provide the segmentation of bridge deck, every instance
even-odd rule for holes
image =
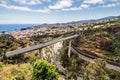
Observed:
[[[79,36],[80,35],[76,34],[75,35],[63,38],[59,39],[60,40],[55,40],[44,43],[37,45],[29,47],[23,48],[21,49],[8,52],[4,55],[7,57],[14,56],[15,55],[24,53],[28,52],[42,48],[43,48],[50,45],[54,44],[61,41],[71,39]]]

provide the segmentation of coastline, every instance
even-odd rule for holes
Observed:
[[[32,28],[32,27],[40,25],[41,24],[0,24],[0,34],[3,33],[7,33],[16,31],[21,30]]]

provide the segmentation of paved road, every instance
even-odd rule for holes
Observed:
[[[8,52],[4,55],[7,57],[14,56],[15,55],[24,53],[28,52],[42,48],[56,43],[62,41],[74,38],[79,36],[80,35],[76,34],[75,35],[63,38],[59,39],[60,40],[55,40],[44,43],[37,45],[29,47],[23,48],[21,49]]]
[[[94,63],[94,59],[90,58],[87,57],[78,52],[73,48],[71,48],[71,51],[79,55],[79,57],[81,57],[83,59],[92,63]],[[116,70],[116,71],[120,71],[120,67],[112,65],[108,63],[106,65],[108,68]]]

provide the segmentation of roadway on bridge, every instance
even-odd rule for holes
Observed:
[[[8,52],[4,55],[7,57],[14,56],[15,55],[24,53],[28,52],[42,48],[43,48],[50,45],[54,44],[58,42],[70,39],[80,36],[81,35],[76,34],[75,35],[67,37],[62,38],[57,40],[53,40],[48,42],[37,45],[24,48],[21,49]]]
[[[45,47],[56,43],[62,41],[70,39],[75,38],[81,35],[79,34],[80,35],[76,34],[75,35],[67,37],[62,38],[57,40],[53,40],[48,42],[37,45],[29,47],[23,48],[21,49],[8,52],[4,55],[7,57],[14,56],[15,55],[24,53],[29,52],[35,50],[40,49]],[[87,57],[79,53],[75,50],[72,48],[71,49],[74,53],[79,54],[80,57],[81,55],[81,58],[91,62],[94,62],[94,59],[90,58]],[[120,71],[120,67],[115,66],[107,63],[107,67],[108,67],[115,70]]]

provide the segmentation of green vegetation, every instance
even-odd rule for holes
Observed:
[[[5,57],[5,54],[6,52],[18,49],[25,47],[25,46],[30,44],[30,45],[34,43],[35,42],[32,42],[28,40],[20,40],[16,39],[12,36],[8,34],[4,34],[0,35],[0,61],[6,63],[13,64],[22,63],[29,62],[33,61],[34,57],[33,59],[33,55],[34,55],[35,59],[37,55],[35,54],[34,53],[35,52],[32,52],[33,54],[29,55],[30,54],[24,54],[16,55],[12,57],[8,58]]]
[[[70,58],[68,57],[66,53],[65,53],[63,58],[62,56],[62,65],[66,68],[69,73],[71,73],[71,75],[67,76],[66,77],[66,78],[71,79],[75,79],[78,77],[76,76],[81,76],[82,74],[82,67],[88,64],[88,62],[82,59],[77,55],[76,56],[73,52]]]
[[[1,35],[0,36],[0,52],[1,54],[6,52],[6,49],[8,51],[12,50],[17,49],[18,45],[19,47],[19,43],[18,43],[16,39],[15,41],[15,38],[9,35],[5,34]]]
[[[10,65],[12,64],[8,65],[4,65],[3,63],[2,67],[3,66],[2,70],[0,70],[0,80],[32,80],[32,68],[31,64],[27,63],[23,63],[25,64],[15,65]]]
[[[35,79],[36,80],[57,80],[58,78],[58,74],[55,69],[55,67],[51,64],[44,60],[36,60],[35,64],[34,62],[33,71],[33,75]]]
[[[81,77],[85,80],[120,80],[120,72],[110,69],[106,67],[106,61],[101,59],[97,59],[98,55],[105,57],[104,59],[110,60],[115,62],[120,63],[120,19],[116,20],[105,21],[98,23],[85,24],[85,25],[76,27],[72,26],[60,28],[56,28],[52,31],[54,32],[50,34],[49,33],[42,36],[32,36],[31,38],[27,39],[17,39],[12,36],[8,34],[1,34],[0,37],[0,80],[63,80],[63,78],[67,80],[71,80],[73,79],[77,80],[77,77]],[[63,74],[63,72],[60,72],[58,68],[57,71],[54,65],[49,63],[48,61],[52,61],[53,54],[51,52],[53,51],[50,51],[49,47],[44,49],[44,53],[46,53],[45,57],[43,58],[47,60],[42,60],[38,59],[38,51],[36,50],[37,51],[28,52],[28,54],[17,55],[9,58],[6,58],[4,53],[8,51],[9,51],[22,48],[26,46],[29,46],[34,44],[38,44],[52,40],[56,40],[60,38],[61,37],[69,36],[77,33],[81,27],[83,28],[87,28],[89,29],[85,31],[84,35],[75,39],[73,39],[72,44],[77,48],[85,53],[96,57],[95,63],[90,63],[80,58],[77,54],[71,53],[71,57],[69,58],[67,54],[68,48],[68,42],[66,41],[63,42],[63,48],[64,49],[60,50],[60,54],[55,54],[57,59],[55,60],[59,60],[64,68],[67,74]]]
[[[0,64],[0,72],[3,68],[3,65],[1,61]]]
[[[119,32],[120,28],[120,26],[119,28],[117,24],[115,27],[111,29],[110,34],[112,36],[112,40],[114,45],[113,45],[115,48],[114,52],[110,52],[106,51],[105,54],[105,56],[116,59],[116,60],[120,62],[120,30]]]
[[[106,67],[106,63],[105,60],[100,59],[96,59],[95,62],[96,63],[90,63],[86,61],[81,59],[77,54],[72,53],[70,59],[67,55],[67,51],[65,48],[64,54],[61,55],[64,55],[60,58],[62,58],[61,61],[62,59],[62,64],[66,69],[67,71],[71,73],[71,75],[67,76],[67,78],[65,79],[72,80],[70,79],[75,79],[79,76],[80,76],[84,79],[82,80],[119,80],[120,78],[120,72],[110,69]]]
[[[21,47],[24,47],[25,45],[25,43],[16,39],[12,36],[7,34],[3,34],[1,35],[0,36],[0,55],[4,54],[5,52],[17,49]]]
[[[96,62],[95,63],[91,63],[84,67],[83,68],[83,76],[84,80],[119,80],[120,78],[120,72],[119,72],[112,70],[111,70],[106,67],[106,65],[105,61],[101,60],[102,59],[98,59],[94,61]]]
[[[1,61],[0,66],[0,75],[1,73],[0,78],[0,80],[58,80],[58,74],[54,66],[45,60],[35,60],[37,61],[33,63],[35,64],[33,65],[29,63],[25,63],[17,65],[16,64],[14,65],[10,65],[12,64],[4,65]]]
[[[120,62],[120,26],[119,26],[120,24],[118,23],[113,25],[112,25],[108,27],[100,28],[98,28],[86,30],[84,36],[80,37],[82,38],[76,38],[78,39],[74,40],[74,44],[77,48],[78,46],[78,49],[84,52],[92,55],[96,54],[102,56],[103,56],[113,61],[114,59],[116,62]]]
[[[120,54],[120,32],[116,32],[118,33],[115,33],[115,36],[114,43],[115,44],[117,51],[118,49]]]

